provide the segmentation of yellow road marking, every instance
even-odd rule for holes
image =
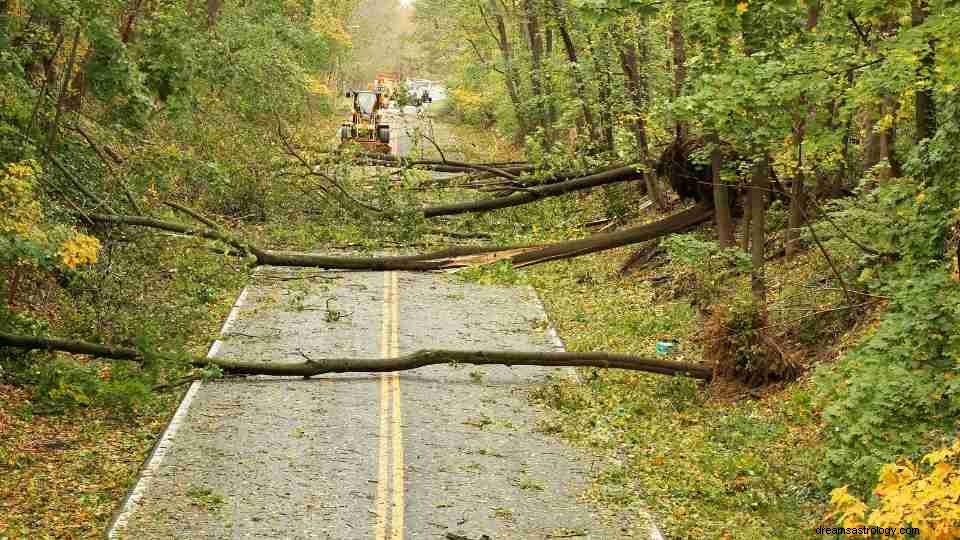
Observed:
[[[388,449],[390,433],[388,419],[390,410],[388,374],[381,374],[380,379],[379,441],[378,456],[378,470],[376,504],[376,520],[375,539],[380,540],[386,540],[387,522],[387,505],[389,456]],[[391,280],[389,273],[384,273],[384,297],[382,315],[382,324],[380,340],[380,348],[381,356],[385,357],[389,356],[390,343],[389,338],[391,325],[390,320],[392,316],[390,288]]]
[[[404,540],[404,516],[405,512],[404,497],[404,451],[402,429],[402,417],[399,373],[392,373],[393,405],[392,428],[393,460],[393,491],[392,540]],[[390,334],[391,356],[399,356],[399,295],[398,278],[396,272],[389,272],[392,276],[391,292],[393,296],[392,308],[393,312],[391,329]]]
[[[375,536],[377,540],[404,540],[404,452],[402,434],[402,420],[400,386],[398,372],[381,374],[380,381],[378,471],[376,505],[376,523]],[[384,294],[380,349],[382,357],[391,357],[399,355],[399,295],[398,278],[396,272],[384,272]],[[391,507],[388,528],[388,503]],[[392,501],[387,499],[392,496]]]

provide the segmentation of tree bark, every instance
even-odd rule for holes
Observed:
[[[507,365],[532,365],[550,367],[568,366],[625,369],[670,375],[681,375],[704,380],[712,379],[712,369],[706,365],[663,360],[639,356],[601,352],[477,351],[426,349],[402,356],[390,358],[318,358],[295,363],[252,361],[224,358],[198,358],[191,361],[196,366],[214,365],[228,373],[242,375],[298,376],[307,377],[332,373],[405,371],[438,364]],[[0,345],[28,350],[58,351],[95,356],[101,358],[141,362],[145,360],[145,354],[135,349],[108,346],[81,341],[0,333]]]
[[[765,156],[755,164],[751,179],[750,191],[751,225],[750,231],[751,241],[750,249],[752,266],[751,273],[751,290],[756,308],[764,311],[766,302],[766,287],[764,275],[765,253],[765,203],[766,195],[769,190],[769,171],[768,158]]]
[[[74,36],[70,54],[66,65],[61,84],[56,101],[54,118],[48,132],[47,147],[52,148],[56,140],[59,130],[59,124],[69,89],[76,58],[79,42],[81,38],[81,27],[78,23]]]
[[[743,209],[741,243],[741,249],[745,252],[750,253],[751,219],[751,200],[748,187],[748,194],[743,195],[741,205]]]
[[[723,247],[732,247],[734,243],[734,235],[728,186],[722,180],[721,173],[722,163],[719,138],[715,135],[711,136],[713,147],[711,155],[713,194],[719,245]]]
[[[542,129],[547,130],[548,116],[543,81],[543,42],[538,14],[532,0],[523,0],[523,9],[526,20],[526,30],[531,59],[530,81],[536,113],[536,122]]]
[[[555,260],[570,258],[641,242],[680,232],[712,218],[713,214],[712,205],[699,204],[659,221],[610,233],[596,234],[580,239],[543,245],[484,246],[453,248],[419,255],[378,257],[342,257],[311,253],[270,250],[245,243],[221,231],[204,228],[195,228],[145,217],[95,214],[88,214],[83,217],[94,222],[141,226],[196,236],[225,242],[240,251],[252,254],[260,265],[288,266],[381,271],[392,270],[424,271],[448,269],[507,260],[517,267],[527,266]]]
[[[683,94],[683,89],[686,79],[686,69],[685,64],[686,60],[685,43],[683,32],[683,21],[681,13],[684,8],[684,4],[683,0],[678,0],[674,2],[674,10],[670,21],[671,27],[671,37],[672,55],[674,72],[673,89],[673,100],[680,98]],[[686,140],[687,136],[687,128],[684,122],[678,120],[675,125],[675,136],[677,140]]]
[[[128,12],[124,18],[123,23],[120,29],[120,38],[122,43],[129,43],[132,37],[137,19],[139,16],[144,0],[131,0],[127,10]]]
[[[926,84],[915,93],[915,141],[919,141],[933,137],[936,130],[936,111],[933,96],[932,79],[935,60],[935,42],[931,40],[927,42],[929,49],[922,54],[918,77],[926,80]],[[911,0],[911,22],[913,27],[921,26],[929,15],[929,9],[928,0]]]
[[[646,68],[646,46],[641,41],[640,48],[643,52],[644,63],[642,69],[638,62],[638,47],[631,38],[632,33],[625,28],[623,41],[619,49],[619,55],[626,80],[627,92],[634,104],[635,111],[635,117],[630,123],[638,146],[640,162],[644,164],[644,179],[649,196],[659,210],[664,211],[666,207],[656,176],[649,171],[651,165],[647,129],[644,115],[649,97],[649,89],[646,76],[641,70]],[[639,40],[643,39],[641,32],[637,32]]]
[[[788,223],[784,241],[785,257],[790,258],[797,252],[800,233],[800,228],[803,223],[803,205],[805,202],[805,193],[804,189],[805,177],[804,173],[801,168],[795,176],[791,190],[791,197],[789,207]]]
[[[792,185],[789,208],[787,228],[784,232],[784,255],[788,258],[792,257],[797,250],[799,237],[799,229],[802,224],[802,216],[804,200],[805,176],[803,169],[803,144],[808,124],[812,124],[816,119],[816,107],[809,104],[807,94],[801,96],[801,104],[806,105],[806,114],[794,120],[793,132],[797,151],[797,171]],[[815,0],[809,3],[807,11],[807,18],[804,29],[809,33],[814,31],[818,23],[820,10],[820,0]]]
[[[524,113],[519,91],[519,78],[513,58],[513,54],[504,19],[497,4],[497,0],[489,0],[488,5],[490,13],[494,20],[496,31],[495,39],[501,52],[504,64],[504,79],[508,94],[513,104],[519,131],[519,136],[521,140],[529,133],[529,129],[526,117]]]
[[[593,59],[597,74],[598,84],[600,135],[601,144],[603,149],[610,152],[614,151],[614,140],[613,117],[611,113],[611,89],[612,83],[611,64],[607,48],[599,44],[590,42],[588,49]],[[605,33],[604,38],[610,38],[609,34]]]
[[[206,0],[206,5],[207,27],[208,30],[214,27],[216,23],[223,5],[223,0]]]
[[[554,8],[557,14],[557,24],[560,35],[564,45],[564,48],[570,67],[581,108],[582,114],[588,131],[593,138],[597,137],[597,127],[591,110],[587,100],[586,87],[578,60],[576,48],[569,31],[566,17],[561,9],[560,0],[553,0]]]
[[[557,196],[579,190],[589,189],[600,186],[635,180],[643,176],[637,171],[638,165],[630,165],[583,177],[552,184],[548,184],[527,189],[509,196],[430,207],[423,209],[423,215],[427,218],[448,215],[453,215],[472,212],[479,212],[521,205],[544,198]]]

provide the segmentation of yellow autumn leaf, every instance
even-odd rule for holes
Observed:
[[[742,15],[746,12],[747,12],[749,7],[749,3],[747,2],[739,2],[736,6],[736,10],[738,14],[738,15]]]
[[[67,268],[74,269],[83,265],[95,263],[98,257],[101,245],[97,238],[83,234],[78,234],[73,237],[65,241],[61,244],[59,254],[62,262]]]

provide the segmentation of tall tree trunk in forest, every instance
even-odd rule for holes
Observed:
[[[578,60],[577,51],[568,28],[566,16],[562,10],[559,0],[553,0],[553,5],[556,16],[557,29],[560,34],[573,79],[578,98],[581,105],[581,110],[584,122],[591,139],[595,139],[598,135],[595,121],[586,96],[586,87]]]
[[[222,8],[224,0],[206,0],[207,28],[210,29],[214,27],[216,23]]]
[[[523,8],[525,20],[526,32],[531,61],[530,82],[536,113],[536,124],[544,129],[545,133],[549,131],[548,122],[548,114],[546,110],[546,99],[543,81],[544,76],[543,61],[543,39],[536,7],[533,3],[534,0],[523,0]],[[549,132],[546,139],[550,139]]]
[[[797,148],[797,172],[794,178],[791,193],[787,227],[784,234],[784,248],[786,257],[792,257],[797,249],[797,242],[799,238],[799,230],[803,221],[803,208],[805,193],[805,175],[803,171],[803,145],[807,124],[815,120],[816,114],[816,107],[809,104],[807,96],[803,95],[801,99],[802,104],[807,105],[806,113],[794,120],[793,138]],[[808,33],[814,31],[817,25],[820,11],[820,2],[816,0],[808,4],[807,20],[804,28]]]
[[[743,209],[741,244],[741,249],[745,252],[749,252],[750,248],[751,222],[751,200],[748,188],[748,193],[742,196],[741,205]]]
[[[878,173],[879,177],[883,180],[901,176],[901,167],[894,153],[896,130],[895,122],[878,132],[878,120],[887,115],[896,115],[896,102],[892,96],[884,96],[882,104],[867,118],[865,131],[868,133],[865,140],[863,169],[865,172],[885,160],[886,164]]]
[[[544,60],[545,69],[543,73],[546,93],[545,98],[545,102],[547,117],[547,121],[552,131],[559,120],[556,103],[554,97],[556,91],[555,80],[552,70],[552,61],[554,50],[554,29],[548,24],[544,30],[545,41]]]
[[[139,16],[144,0],[131,0],[126,15],[123,20],[123,23],[120,29],[120,38],[122,43],[129,43],[131,39],[135,26],[136,21]]]
[[[734,243],[734,233],[731,212],[728,186],[722,181],[721,174],[722,162],[719,137],[712,135],[711,140],[713,147],[711,155],[713,194],[719,245],[723,247],[732,247]]]
[[[685,44],[683,32],[683,21],[681,13],[685,6],[683,0],[678,0],[674,2],[674,8],[670,23],[671,27],[670,42],[671,40],[674,76],[673,85],[673,99],[675,100],[683,95],[683,89],[686,78],[686,61]],[[679,140],[685,140],[687,137],[687,128],[684,122],[678,120],[675,125],[675,137]]]
[[[70,54],[63,75],[56,102],[55,115],[52,123],[49,128],[47,140],[47,146],[52,147],[56,141],[59,128],[59,124],[65,101],[68,96],[72,74],[75,64],[78,46],[81,36],[81,27],[79,22],[75,31]]]
[[[607,48],[601,45],[588,40],[588,47],[598,74],[598,87],[600,130],[602,148],[606,151],[614,151],[613,117],[610,110],[610,104],[612,77],[610,61]],[[605,38],[612,39],[609,33],[605,33]]]
[[[798,247],[797,244],[800,236],[799,231],[803,223],[803,206],[805,203],[805,193],[804,189],[805,175],[801,166],[800,166],[794,179],[791,190],[791,194],[787,228],[785,232],[784,246],[786,258],[792,257],[796,252]]]
[[[751,219],[751,223],[749,232],[752,269],[751,270],[751,289],[755,305],[761,311],[765,311],[766,295],[766,286],[764,276],[765,250],[765,205],[766,195],[769,189],[769,168],[768,159],[765,154],[754,166],[752,173],[749,194]]]
[[[518,135],[521,140],[529,133],[529,128],[519,93],[519,76],[514,62],[512,48],[507,31],[505,22],[496,0],[488,0],[488,6],[491,17],[493,17],[497,35],[494,36],[500,50],[504,65],[504,79],[508,94],[514,107],[518,128]]]
[[[895,120],[889,125],[883,133],[880,142],[880,153],[883,159],[886,159],[888,164],[884,172],[884,177],[887,179],[891,177],[898,177],[902,176],[902,172],[901,165],[895,154],[897,128],[896,119],[898,108],[897,100],[892,95],[885,95],[883,101],[883,113],[890,116]]]
[[[922,54],[918,76],[926,80],[926,84],[915,93],[915,117],[916,129],[915,140],[919,141],[932,137],[936,129],[936,112],[933,97],[933,89],[931,85],[935,59],[935,44],[931,39],[928,43],[929,49]],[[921,26],[929,15],[929,9],[928,0],[911,0],[911,22],[913,27]]]
[[[645,166],[644,179],[648,193],[651,199],[661,211],[665,209],[665,203],[656,177],[649,168],[650,162],[649,144],[646,124],[644,115],[648,101],[648,91],[647,78],[641,70],[647,67],[646,63],[641,67],[638,62],[638,48],[636,43],[629,37],[634,33],[625,28],[623,41],[619,49],[619,55],[623,71],[626,77],[627,92],[634,104],[635,112],[634,119],[629,123],[633,132],[638,146],[640,162]],[[644,37],[642,31],[637,31],[640,42],[640,49],[644,51],[643,57],[646,61]]]

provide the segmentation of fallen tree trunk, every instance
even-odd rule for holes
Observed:
[[[144,358],[143,354],[136,349],[108,346],[89,342],[45,337],[27,336],[4,333],[0,333],[0,346],[12,347],[27,350],[37,350],[58,351],[119,360],[130,360],[138,362],[142,362]]]
[[[501,166],[477,163],[469,163],[447,160],[412,159],[382,154],[363,153],[359,155],[359,164],[368,165],[405,168],[415,168],[439,172],[469,172],[478,171],[513,180],[517,180],[519,174],[535,170],[531,165],[523,164],[512,164]]]
[[[313,359],[295,363],[270,363],[214,359],[214,363],[225,371],[237,374],[261,374],[281,376],[311,376],[329,373],[360,372],[386,372],[410,370],[436,364],[506,365],[531,365],[549,367],[589,367],[637,370],[668,375],[683,375],[708,381],[712,376],[712,369],[697,364],[676,362],[638,356],[598,352],[584,353],[570,352],[506,351],[468,351],[433,349],[426,349],[402,356],[390,358],[349,358]]]
[[[526,266],[554,260],[570,258],[654,239],[681,232],[712,218],[714,210],[709,204],[701,203],[659,221],[614,232],[597,234],[582,239],[546,245],[540,248],[526,250],[522,253],[510,257],[511,262],[518,267]]]
[[[184,225],[136,216],[90,214],[85,216],[92,221],[143,226],[223,241],[240,250],[253,254],[259,265],[314,267],[336,269],[380,271],[398,270],[417,271],[440,270],[489,263],[506,260],[519,267],[578,256],[641,242],[684,231],[713,217],[713,208],[706,203],[701,203],[662,220],[614,232],[596,234],[581,239],[542,245],[527,245],[458,247],[417,255],[377,257],[358,257],[330,256],[316,253],[270,250],[244,243],[232,236],[217,230],[192,228]]]
[[[578,178],[554,183],[539,185],[508,196],[424,208],[423,213],[426,218],[448,215],[453,215],[472,212],[480,212],[526,204],[544,198],[557,196],[576,191],[622,182],[630,181],[643,178],[634,165],[628,165]]]
[[[712,369],[704,365],[671,361],[631,355],[597,352],[584,353],[572,352],[506,351],[470,351],[427,349],[402,356],[389,358],[333,358],[311,359],[296,363],[247,361],[225,358],[194,359],[192,363],[198,366],[215,365],[227,373],[243,375],[297,376],[306,377],[332,373],[404,371],[437,364],[506,365],[531,365],[549,367],[591,367],[635,370],[668,375],[680,375],[705,380],[712,379]],[[145,354],[135,349],[107,346],[81,341],[0,333],[0,345],[28,350],[60,351],[102,358],[143,362]]]
[[[453,248],[417,255],[404,256],[358,257],[329,256],[320,254],[288,251],[262,250],[257,248],[249,249],[255,255],[259,264],[278,266],[313,267],[335,269],[379,271],[420,271],[441,270],[495,262],[527,250],[536,249],[540,246],[482,246],[478,247]]]

